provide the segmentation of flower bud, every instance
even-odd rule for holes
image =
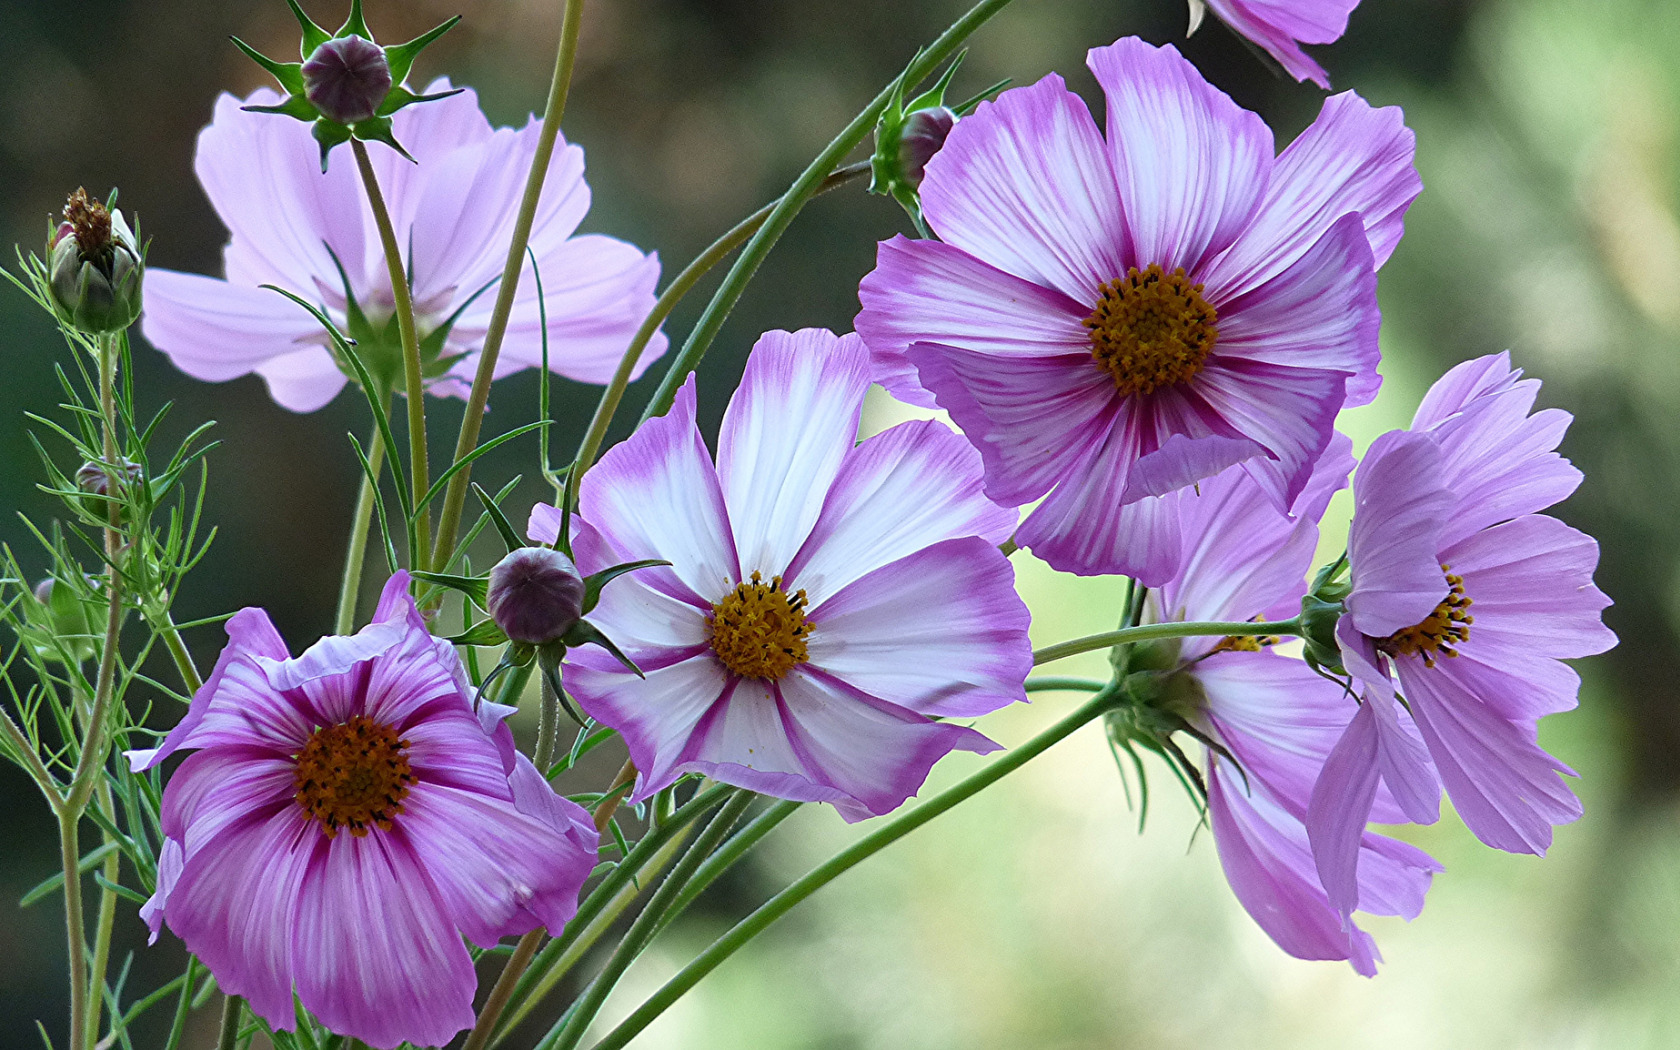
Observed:
[[[118,209],[108,209],[79,189],[70,197],[48,247],[48,281],[53,300],[65,321],[88,333],[104,333],[125,329],[140,313],[143,259],[135,237]]]
[[[902,127],[898,144],[899,177],[911,188],[918,188],[923,178],[928,161],[941,149],[958,118],[952,110],[944,106],[916,110],[907,116]]]
[[[86,462],[77,470],[74,480],[77,488],[84,493],[99,497],[105,497],[108,493],[110,475],[114,473],[120,478],[123,485],[131,487],[140,483],[144,479],[140,465],[124,457],[114,471],[108,471],[104,465],[92,461]]]
[[[326,118],[344,125],[351,125],[374,117],[393,86],[392,71],[384,49],[371,41],[354,34],[327,40],[314,50],[301,67],[306,99]]]
[[[485,605],[495,621],[511,641],[541,645],[558,640],[572,628],[582,616],[586,585],[572,561],[561,552],[544,547],[525,547],[511,552],[490,571]]]

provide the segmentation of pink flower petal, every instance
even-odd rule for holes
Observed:
[[[1081,303],[1095,303],[1099,284],[1125,275],[1125,252],[1114,179],[1099,131],[1083,101],[1067,90],[1060,77],[1052,73],[1033,85],[1005,92],[994,102],[982,103],[973,119],[960,120],[928,165],[920,190],[923,212],[940,239],[1007,273],[1057,291]]]
[[[579,891],[593,868],[596,836],[587,811],[556,796],[575,815],[574,826],[559,827],[506,803],[474,792],[424,784],[411,791],[399,820],[411,847],[434,884],[451,921],[473,942],[488,949],[505,936],[516,936],[542,925],[554,936],[577,911]]]
[[[932,240],[911,241],[899,235],[878,245],[878,266],[859,283],[861,309],[854,323],[871,351],[872,378],[899,399],[930,408],[936,403],[923,386],[907,353],[912,342],[935,342],[986,354],[1038,356],[1091,353],[1090,333],[1082,323],[1093,307],[1051,289],[1006,273],[956,247]]]
[[[477,982],[470,957],[420,861],[400,835],[375,832],[363,837],[343,833],[326,842],[297,894],[293,943],[299,1001],[329,1030],[360,1039],[373,1047],[392,1048],[405,1041],[425,1046],[441,1046],[474,1022],[472,1003]]]
[[[978,716],[1026,698],[1022,685],[1033,663],[1027,631],[1030,615],[1014,589],[1014,574],[1008,560],[987,540],[972,536],[936,543],[861,577],[812,609],[807,622],[813,627],[807,643],[809,664],[867,694],[934,718]]]
[[[799,332],[766,332],[754,347],[741,382],[726,411],[718,441],[717,471],[743,575],[761,571],[766,580],[783,572],[810,533],[844,457],[856,444],[863,395],[870,381],[867,352],[857,335],[838,337],[824,329],[806,329]]]
[[[1342,736],[1328,756],[1310,799],[1306,826],[1321,883],[1331,904],[1345,921],[1359,906],[1359,846],[1370,818],[1380,776],[1377,761],[1379,742],[1375,707],[1369,702],[1361,704]]]
[[[325,397],[328,401],[346,382],[322,344],[326,337],[319,324],[302,308],[276,292],[158,268],[146,274],[141,331],[149,343],[169,356],[174,365],[193,377],[217,383],[262,370],[278,377],[294,405]],[[331,375],[323,374],[318,366],[323,360]]]
[[[1421,622],[1445,597],[1448,589],[1438,559],[1440,531],[1455,499],[1440,482],[1441,460],[1437,446],[1428,436],[1398,430],[1381,436],[1369,447],[1354,481],[1355,512],[1348,543],[1353,589],[1346,602],[1352,623],[1366,635],[1379,639]]]
[[[709,651],[659,667],[645,668],[646,680],[639,680],[606,654],[594,648],[571,649],[562,675],[568,690],[589,716],[620,731],[639,772],[634,798],[640,800],[670,785],[680,774],[690,771],[688,745],[698,728],[730,686],[730,676]]]
[[[637,580],[696,605],[709,605],[742,577],[723,496],[711,458],[695,422],[695,381],[691,375],[678,393],[670,413],[642,424],[632,436],[607,452],[579,485],[580,512],[586,521],[610,537],[616,554],[624,560],[659,558],[671,561],[673,567],[642,570]]]
[[[1397,107],[1374,108],[1350,91],[1327,99],[1317,119],[1278,158],[1271,183],[1251,226],[1211,268],[1205,279],[1223,295],[1237,296],[1259,287],[1293,265],[1344,216],[1357,212],[1369,245],[1373,268],[1383,266],[1401,238],[1404,214],[1423,186],[1414,166],[1415,136],[1405,125],[1403,112]]]
[[[1270,130],[1257,114],[1244,110],[1211,84],[1171,46],[1156,48],[1130,36],[1109,46],[1090,50],[1087,62],[1107,98],[1107,142],[1122,205],[1122,218],[1131,240],[1129,265],[1159,264],[1168,271],[1181,267],[1198,282],[1203,265],[1235,240],[1253,215],[1266,190],[1274,163],[1274,145]],[[1107,276],[1124,276],[1123,269]]]
[[[983,495],[981,458],[972,445],[936,421],[915,421],[901,424],[867,440],[846,456],[812,532],[785,574],[789,586],[805,589],[814,607],[860,576],[923,548],[948,539],[978,535],[994,546],[1009,538],[1019,517],[1016,510],[1001,508]]]
[[[1349,14],[1360,0],[1207,0],[1208,7],[1227,25],[1265,50],[1297,81],[1310,80],[1322,89],[1329,89],[1329,79],[1323,68],[1300,48],[1299,43],[1331,43],[1345,32]]]

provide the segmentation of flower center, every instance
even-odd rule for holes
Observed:
[[[408,742],[400,739],[394,728],[357,714],[344,723],[317,729],[296,757],[296,801],[321,824],[330,839],[345,827],[357,838],[367,835],[370,827],[390,830],[392,819],[404,809],[402,803],[416,779],[405,756]]]
[[[808,658],[806,639],[812,630],[805,618],[806,594],[803,589],[790,596],[782,587],[782,577],[776,576],[766,585],[760,573],[754,571],[749,581],[743,582],[716,604],[708,620],[712,649],[729,670],[741,677],[779,679]]]
[[[1474,618],[1467,610],[1474,603],[1464,592],[1462,577],[1452,573],[1449,566],[1443,563],[1442,567],[1449,590],[1447,596],[1430,615],[1418,624],[1401,630],[1376,643],[1377,648],[1393,657],[1419,654],[1427,667],[1435,666],[1435,654],[1439,653],[1451,658],[1459,655],[1455,646],[1468,639]]]
[[[1099,365],[1112,374],[1120,395],[1148,394],[1162,387],[1184,382],[1199,373],[1217,338],[1216,311],[1202,298],[1203,284],[1191,284],[1181,267],[1167,274],[1158,263],[1144,270],[1131,267],[1126,276],[1101,284],[1099,302],[1083,323],[1091,332],[1092,353]]]

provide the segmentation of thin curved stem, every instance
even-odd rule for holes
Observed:
[[[194,695],[203,686],[203,680],[169,612],[164,610],[156,632],[161,635],[189,695]]]
[[[674,867],[633,923],[601,971],[590,984],[551,1044],[546,1039],[543,1044],[555,1050],[574,1050],[622,975],[647,946],[659,928],[672,903],[692,877],[700,863],[715,850],[754,798],[753,793],[737,789],[732,796]]]
[[[566,0],[556,61],[537,144],[514,225],[514,230],[458,437],[453,463],[459,463],[476,449],[489,391],[511,313],[535,216],[565,110],[576,57],[584,0]],[[453,548],[470,481],[470,465],[455,473],[445,493],[433,562],[440,565]]]
[[[1037,665],[1079,654],[1111,648],[1117,645],[1161,639],[1203,636],[1275,636],[1299,634],[1301,627],[1298,618],[1284,621],[1252,621],[1236,622],[1200,621],[1155,623],[1120,629],[1054,644],[1035,651],[1032,660]]]
[[[240,996],[226,995],[224,1002],[217,1045],[217,1050],[233,1050],[237,1042],[243,1011],[244,1001]]]
[[[96,920],[94,948],[89,979],[88,1021],[85,1036],[87,1050],[94,1050],[97,1044],[104,1002],[103,993],[109,962],[118,895],[111,889],[119,880],[121,853],[113,848],[103,861],[102,872],[105,881],[100,890],[100,902]],[[109,783],[102,777],[95,794],[94,803],[108,823],[114,824],[115,817]],[[114,844],[110,832],[101,828],[102,847]]]
[[[1057,691],[1077,691],[1094,692],[1102,690],[1108,684],[1100,680],[1072,677],[1043,676],[1026,680],[1024,685],[1026,692]]]
[[[696,368],[755,273],[801,209],[816,195],[823,181],[872,130],[893,95],[905,85],[916,85],[944,63],[974,31],[1009,4],[1010,0],[981,0],[931,44],[922,50],[908,66],[902,80],[895,80],[843,129],[792,184],[750,240],[716,292],[682,348],[674,358],[643,415],[644,420],[667,412],[686,376]]]
[[[63,890],[67,935],[71,1025],[68,1047],[79,1050],[84,1046],[87,1016],[87,968],[81,886],[79,836],[80,809],[72,811],[67,807],[59,813],[61,853],[61,862],[64,874]]]
[[[785,888],[714,942],[598,1043],[592,1050],[620,1050],[682,995],[746,943],[816,891],[857,864],[1006,776],[1089,722],[1101,716],[1116,703],[1114,691],[1105,689],[1072,713],[1025,744],[1011,750],[979,772],[915,808],[891,820]]]
[[[546,932],[541,926],[524,934],[517,943],[477,1018],[474,1026],[461,1050],[483,1050],[508,1004],[521,977],[535,955]]]
[[[410,473],[414,505],[419,508],[430,485],[427,446],[423,374],[410,290],[399,242],[365,144],[360,139],[352,138],[351,142],[363,185],[375,219],[392,288],[403,358],[410,450]],[[429,567],[430,515],[422,512],[418,516],[416,549],[410,553],[411,568],[423,570]]]
[[[376,422],[367,446],[368,470],[363,470],[349,535],[335,618],[335,634],[346,635],[353,633],[368,538],[385,450],[380,428]]]
[[[778,204],[779,200],[765,205],[721,236],[689,263],[660,295],[629,344],[614,375],[602,394],[588,429],[580,443],[574,470],[581,475],[594,464],[635,368],[646,345],[678,304],[708,272],[757,232]],[[846,166],[829,174],[813,195],[820,195],[869,174],[871,165],[866,161]]]
[[[740,830],[704,861],[671,905],[661,924],[661,929],[676,918],[716,880],[780,824],[802,807],[804,803],[788,800],[777,800]]]

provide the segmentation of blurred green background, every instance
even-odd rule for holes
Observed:
[[[1140,836],[1101,736],[1092,728],[818,895],[708,980],[637,1042],[648,1048],[904,1048],[1680,1046],[1680,588],[1680,427],[1680,157],[1680,6],[1669,0],[1366,0],[1341,44],[1317,50],[1337,86],[1407,110],[1426,187],[1382,281],[1386,386],[1378,403],[1346,420],[1359,445],[1407,419],[1427,382],[1454,361],[1503,349],[1546,384],[1542,401],[1577,413],[1565,450],[1588,475],[1561,515],[1600,538],[1619,649],[1586,665],[1582,709],[1546,723],[1543,742],[1580,771],[1587,812],[1543,861],[1483,850],[1453,818],[1407,835],[1447,864],[1419,921],[1372,923],[1388,962],[1377,980],[1283,955],[1239,910],[1189,805],[1157,768],[1148,826]],[[586,148],[595,205],[585,225],[660,251],[669,274],[747,211],[773,196],[915,50],[962,10],[957,0],[590,0],[566,135]],[[225,233],[191,175],[193,139],[221,89],[243,94],[264,80],[225,40],[232,33],[275,55],[293,45],[295,30],[280,0],[0,0],[0,239],[34,247],[69,189],[118,187],[152,239],[152,264],[215,274]],[[221,535],[182,596],[180,619],[262,604],[297,649],[327,630],[356,475],[345,432],[367,429],[351,395],[308,417],[275,408],[256,379],[200,385],[137,346],[136,376],[144,406],[175,400],[174,434],[216,418],[210,504]],[[1054,69],[1100,105],[1082,54],[1127,32],[1178,43],[1206,74],[1289,139],[1316,114],[1321,93],[1277,76],[1212,20],[1186,43],[1184,0],[1019,0],[974,39],[958,95],[1006,76],[1027,83]],[[895,205],[851,188],[817,201],[800,218],[733,317],[701,373],[702,414],[713,427],[758,331],[817,324],[848,330],[875,241],[905,227]],[[51,820],[25,779],[0,769],[0,1048],[40,1045],[34,1022],[63,1039],[63,922],[54,897],[23,911],[11,903],[56,866]],[[519,124],[544,95],[560,13],[557,0],[367,0],[370,21],[383,38],[405,38],[456,12],[467,21],[424,57],[417,79],[444,73],[476,88],[493,120]],[[800,814],[635,967],[604,1018],[614,1022],[727,924],[856,833],[828,811]],[[16,293],[1,290],[0,505],[47,517],[22,413],[57,402],[51,366],[66,354],[49,325]],[[1016,555],[1040,643],[1109,627],[1120,592],[1113,582],[1061,578]],[[140,990],[180,972],[178,943],[143,948],[143,927],[127,908],[118,924]],[[1068,706],[1049,694],[981,725],[1003,744],[1021,741]],[[593,389],[557,382],[556,447],[572,448],[595,401]],[[525,374],[498,385],[491,425],[506,428],[534,417],[537,385]],[[533,468],[528,441],[486,461],[476,476],[498,483]],[[437,443],[451,442],[459,403],[431,403]],[[951,782],[979,761],[959,754],[936,770],[929,789]],[[680,339],[704,300],[694,296],[668,327]],[[571,788],[596,787],[618,758],[606,756]],[[208,627],[190,640],[210,660],[222,635]],[[318,20],[337,22],[343,5],[308,2]],[[21,545],[25,533],[8,514],[0,538]],[[652,389],[633,388],[626,421]],[[896,418],[883,398],[870,425]]]

